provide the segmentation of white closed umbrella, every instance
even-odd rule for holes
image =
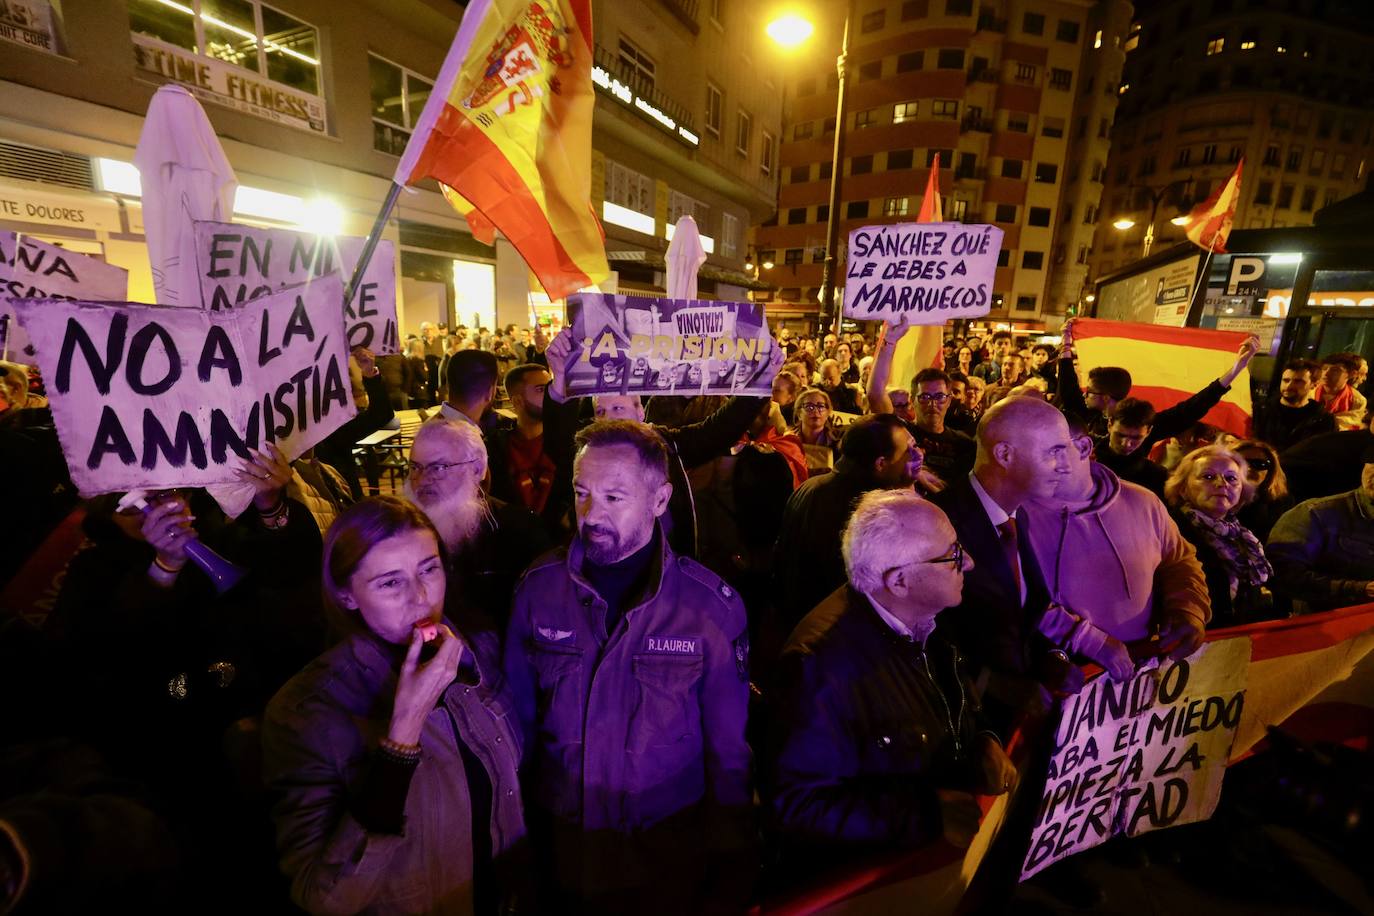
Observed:
[[[165,85],[154,94],[133,160],[141,176],[143,217],[157,304],[202,307],[197,279],[193,224],[195,220],[231,221],[238,182],[212,126],[197,100],[183,86]]]
[[[696,299],[698,289],[698,272],[707,257],[701,242],[698,228],[693,217],[688,215],[680,218],[675,225],[673,237],[666,254],[667,272],[667,297],[671,299]]]

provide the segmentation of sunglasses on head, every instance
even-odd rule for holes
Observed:
[[[1247,463],[1250,468],[1257,471],[1268,471],[1274,469],[1274,461],[1268,458],[1255,458],[1253,459],[1248,459]]]

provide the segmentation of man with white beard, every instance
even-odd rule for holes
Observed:
[[[410,453],[410,466],[403,493],[429,516],[442,538],[451,578],[453,597],[484,613],[500,634],[504,632],[515,584],[531,561],[552,546],[538,517],[526,508],[483,495],[480,484],[487,470],[487,450],[476,425],[435,417],[418,428]]]

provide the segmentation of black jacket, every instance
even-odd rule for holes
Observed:
[[[1123,456],[1113,451],[1105,440],[1096,444],[1094,455],[1097,461],[1117,475],[1122,480],[1139,485],[1149,490],[1162,500],[1164,499],[1164,486],[1170,474],[1164,467],[1148,458],[1149,449],[1142,447],[1128,455]]]
[[[1183,401],[1157,412],[1149,434],[1139,448],[1139,452],[1147,456],[1155,443],[1180,435],[1202,420],[1207,413],[1219,403],[1229,388],[1222,386],[1219,380],[1214,380],[1204,388]],[[1108,422],[1103,415],[1087,407],[1072,360],[1061,358],[1058,362],[1058,404],[1065,414],[1082,420],[1097,444],[1105,446]]]
[[[979,733],[977,704],[955,648],[936,633],[923,646],[903,639],[880,619],[865,597],[845,585],[808,614],[792,635],[781,660],[771,702],[773,709],[761,781],[772,818],[788,853],[832,861],[837,855],[914,847],[939,836],[942,827],[936,788],[972,789],[971,749]]]
[[[941,627],[947,627],[950,638],[966,652],[974,667],[986,667],[1001,673],[1034,676],[1042,655],[1052,646],[1035,628],[1051,600],[1031,546],[1029,524],[1023,511],[1016,514],[1020,563],[1027,590],[1024,605],[998,534],[966,475],[951,482],[947,489],[932,496],[930,501],[945,512],[966,552],[974,558],[974,568],[964,576],[963,602],[941,616]]]
[[[775,631],[782,639],[817,605],[847,580],[841,549],[843,532],[856,503],[864,494],[878,487],[870,474],[850,460],[841,457],[834,472],[809,479],[793,492],[784,509],[781,531],[774,553],[775,594],[777,598],[778,625]]]
[[[1289,407],[1278,402],[1266,405],[1255,426],[1255,435],[1281,452],[1314,437],[1337,432],[1338,426],[1336,419],[1318,401],[1314,400],[1299,408]]]
[[[1360,487],[1362,471],[1367,457],[1374,454],[1374,434],[1367,429],[1324,433],[1308,438],[1283,451],[1280,456],[1280,463],[1286,474],[1295,501],[1300,502],[1304,500],[1343,493]]]
[[[1276,616],[1272,597],[1264,588],[1240,583],[1233,599],[1230,593],[1229,579],[1223,561],[1198,530],[1182,513],[1171,507],[1170,514],[1178,526],[1181,535],[1196,548],[1198,561],[1202,566],[1208,589],[1212,610],[1211,626],[1220,627],[1232,626],[1269,619]]]

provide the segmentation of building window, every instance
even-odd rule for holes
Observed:
[[[1191,152],[1190,148],[1185,147],[1178,150],[1174,164],[1174,168],[1182,168],[1189,165],[1191,157]]]
[[[1016,179],[1021,179],[1024,174],[1024,161],[1016,159],[1003,159],[1001,166],[1001,177]]]
[[[1028,251],[1023,251],[1021,263],[1021,268],[1026,269],[1038,270],[1043,269],[1044,252],[1039,251]]]
[[[937,148],[929,148],[927,152],[925,164],[927,168],[933,167],[936,156],[939,156],[943,168],[950,168],[952,164],[953,154],[953,150]]]
[[[1015,306],[1016,311],[1035,311],[1037,306],[1037,295],[1018,295]]]
[[[901,21],[907,22],[925,18],[928,14],[928,0],[908,0],[902,4],[901,11]]]
[[[1051,225],[1051,209],[1046,207],[1029,207],[1027,222],[1029,226],[1047,227]]]
[[[318,29],[313,26],[254,0],[244,0],[215,4],[210,12],[192,13],[191,4],[173,4],[149,0],[129,0],[130,31],[254,72],[275,82],[314,96],[323,96]]]
[[[937,54],[937,69],[963,69],[965,64],[965,51],[962,49],[940,49]]]
[[[819,164],[818,169],[818,179],[823,180],[828,180],[832,177],[833,169],[833,163],[829,159]]]
[[[686,194],[670,190],[668,202],[667,222],[674,226],[682,216],[691,216],[696,222],[700,231],[704,235],[710,235],[708,228],[709,208],[707,204]]]
[[[1268,166],[1277,167],[1280,163],[1280,147],[1276,144],[1271,144],[1267,146],[1265,154],[1263,158],[1263,165]]]
[[[855,116],[854,127],[857,129],[862,129],[872,125],[876,122],[874,109],[869,109],[856,112]]]
[[[1102,47],[1103,39],[1103,31],[1100,29],[1095,32],[1093,43],[1093,49],[1099,49]]]
[[[1055,117],[1046,117],[1042,119],[1042,135],[1055,138],[1061,138],[1064,136],[1065,122],[1063,118]]]
[[[867,218],[869,214],[869,202],[866,200],[862,201],[855,201],[849,202],[846,206],[846,218],[851,219],[860,219]]]
[[[810,255],[811,263],[823,264],[826,258],[826,249],[823,245],[810,248]]]
[[[722,213],[721,248],[720,252],[723,257],[733,258],[738,256],[741,237],[741,221],[735,216],[729,213]]]
[[[636,77],[644,87],[652,88],[655,84],[656,72],[656,66],[654,60],[627,38],[621,37],[619,41],[619,60],[625,71]]]
[[[872,173],[874,158],[870,153],[869,155],[856,156],[851,159],[851,164],[850,175],[860,175]]]
[[[1257,186],[1254,201],[1255,205],[1268,205],[1272,203],[1274,185],[1272,181],[1260,181]]]
[[[868,62],[860,66],[858,72],[858,82],[866,82],[880,79],[882,74],[882,60]]]
[[[955,100],[935,99],[932,103],[932,117],[939,119],[958,120],[959,102]]]
[[[1153,153],[1142,158],[1139,167],[1138,175],[1143,176],[1149,176],[1154,174],[1157,166],[1156,162],[1156,158]]]
[[[1050,87],[1059,90],[1067,91],[1071,89],[1072,77],[1072,71],[1067,69],[1059,68],[1051,68],[1049,82]]]
[[[1332,156],[1331,177],[1337,179],[1344,179],[1346,164],[1346,154],[1342,153],[1338,153]]]
[[[1089,256],[1091,250],[1089,245],[1080,245],[1077,250],[1076,263],[1080,265],[1084,265],[1088,263]]]
[[[368,58],[372,111],[374,149],[393,156],[400,156],[433,88],[433,82],[375,55],[369,54]]]
[[[879,9],[863,15],[861,22],[861,32],[866,34],[872,32],[880,30],[885,26],[885,9]]]
[[[945,7],[945,13],[949,16],[960,16],[972,14],[972,0],[946,0]]]
[[[1080,29],[1079,23],[1071,20],[1059,20],[1057,24],[1056,35],[1056,40],[1064,42],[1075,43],[1078,41]]]
[[[1010,249],[1003,248],[998,251],[997,266],[999,268],[1004,268],[1009,266],[1010,262]]]
[[[1035,82],[1037,67],[1032,64],[1018,62],[1015,67],[1015,80],[1020,83],[1028,84]]]
[[[1043,35],[1045,24],[1045,16],[1042,14],[1028,12],[1024,14],[1022,26],[1022,30],[1025,34],[1036,35]]]
[[[900,123],[915,120],[918,112],[918,103],[915,101],[896,103],[893,109],[893,123]]]
[[[793,166],[788,171],[788,183],[804,183],[810,180],[810,165],[803,165],[801,166]]]
[[[1285,171],[1298,171],[1301,165],[1301,161],[1303,157],[1303,147],[1299,146],[1290,146],[1285,164]]]
[[[1090,204],[1086,204],[1084,210],[1083,225],[1091,225],[1095,224],[1097,217],[1097,206]]]
[[[977,169],[977,154],[968,152],[960,152],[958,164],[955,173],[955,178],[975,178]]]
[[[707,132],[716,137],[720,137],[722,122],[723,94],[718,87],[708,82],[706,86],[705,121],[705,128]],[[802,125],[797,125],[799,130]]]
[[[737,115],[737,127],[736,150],[740,155],[747,157],[750,149],[752,129],[752,116],[741,109]]]
[[[814,122],[801,122],[794,126],[794,140],[800,141],[801,140],[809,139],[813,136]]]
[[[1055,183],[1058,178],[1058,165],[1053,163],[1037,163],[1035,171],[1035,181],[1039,183]]]
[[[787,211],[787,224],[792,225],[803,224],[807,222],[807,207],[797,207],[791,208]]]
[[[641,214],[650,215],[654,213],[655,197],[655,185],[653,179],[608,158],[606,162],[605,176],[605,201]]]
[[[1256,48],[1258,33],[1252,29],[1242,33],[1240,46],[1240,50],[1244,51],[1253,50]]]
[[[784,264],[788,266],[795,266],[803,263],[804,250],[799,248],[786,249],[784,253]]]
[[[887,152],[887,170],[904,170],[913,168],[914,152],[910,149],[896,150]]]
[[[768,132],[763,132],[761,136],[760,173],[766,176],[772,174],[776,147],[776,138]]]
[[[1291,207],[1295,188],[1294,184],[1280,184],[1276,206],[1280,209],[1287,209]]]
[[[1091,182],[1101,183],[1105,181],[1106,168],[1105,164],[1101,162],[1094,162],[1091,172]]]
[[[1001,223],[1015,223],[1017,207],[1013,204],[996,204],[994,222]]]
[[[1300,209],[1304,211],[1309,212],[1314,209],[1317,188],[1309,186],[1305,186],[1301,196]]]
[[[888,198],[884,200],[883,215],[889,217],[899,217],[908,215],[909,202],[909,198],[905,197],[898,198]]]
[[[1217,154],[1217,148],[1215,144],[1209,144],[1204,147],[1202,155],[1202,163],[1208,165],[1216,163]]]
[[[829,205],[827,204],[817,206],[816,211],[816,222],[821,223],[826,223],[829,219]]]
[[[943,214],[947,221],[963,222],[967,219],[968,211],[968,200],[955,197],[950,199],[948,208]]]
[[[831,116],[824,119],[822,123],[822,136],[828,136],[834,134],[836,125],[836,120],[834,116]]]
[[[1243,148],[1238,145],[1234,145],[1229,148],[1227,159],[1227,163],[1232,164],[1238,163],[1243,153]]]
[[[1025,133],[1029,132],[1029,115],[1021,112],[1009,112],[1007,118],[1007,130],[1013,132]]]
[[[897,57],[896,70],[898,73],[918,71],[923,68],[923,51],[905,52]]]
[[[1207,56],[1215,55],[1220,53],[1224,50],[1225,36],[1213,36],[1207,41],[1206,52]]]

